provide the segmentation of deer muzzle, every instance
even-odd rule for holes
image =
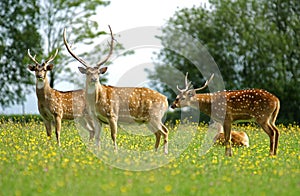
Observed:
[[[95,83],[99,80],[98,79],[97,77],[93,77],[90,79],[91,83]]]
[[[172,110],[173,109],[177,108],[177,104],[173,102],[171,106]]]
[[[43,75],[39,74],[37,74],[36,77],[36,79],[42,81],[44,79]]]

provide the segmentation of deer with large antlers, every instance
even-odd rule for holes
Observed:
[[[52,129],[52,124],[54,124],[55,128],[56,137],[58,145],[61,145],[60,140],[61,120],[63,119],[72,120],[78,118],[81,125],[90,132],[90,139],[94,137],[93,122],[89,118],[85,110],[85,93],[84,89],[72,91],[59,91],[51,88],[48,81],[47,72],[53,70],[54,65],[49,63],[54,60],[59,50],[56,50],[55,54],[42,63],[40,63],[30,54],[30,50],[28,48],[28,55],[31,60],[36,64],[27,66],[29,70],[35,72],[36,82],[36,93],[38,100],[38,108],[41,116],[45,125],[48,137],[51,137]]]
[[[110,27],[109,26],[111,36],[110,49],[108,56],[103,60],[100,61],[93,67],[89,65],[82,59],[77,56],[72,50],[66,39],[66,28],[64,31],[64,42],[67,49],[72,56],[85,67],[79,67],[80,72],[86,75],[86,97],[89,114],[94,118],[98,119],[99,124],[96,126],[95,135],[95,143],[99,147],[101,127],[102,123],[109,124],[115,151],[117,149],[116,137],[118,124],[127,123],[133,123],[133,122],[146,124],[151,131],[155,134],[156,138],[155,149],[157,150],[159,146],[161,135],[164,137],[164,152],[168,154],[168,130],[162,122],[163,117],[168,108],[167,98],[156,91],[146,88],[124,87],[118,87],[102,85],[99,81],[99,77],[107,71],[107,67],[101,67],[112,55],[114,38]]]
[[[269,136],[270,140],[270,155],[276,155],[277,147],[278,146],[279,132],[275,124],[276,119],[279,112],[280,102],[278,98],[272,94],[264,90],[260,89],[236,90],[216,92],[214,93],[208,93],[196,94],[196,92],[207,87],[214,75],[211,76],[202,87],[195,89],[191,88],[191,82],[188,82],[188,74],[186,74],[185,81],[185,89],[176,88],[181,92],[177,95],[176,99],[171,106],[173,108],[179,108],[189,106],[199,109],[208,115],[217,122],[221,123],[224,129],[225,141],[225,155],[232,156],[231,141],[230,143],[231,135],[231,124],[236,121],[253,120],[257,122]]]

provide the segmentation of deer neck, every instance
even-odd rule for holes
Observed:
[[[194,96],[195,102],[195,106],[196,104],[199,109],[199,110],[207,114],[210,114],[211,110],[212,100],[211,94],[207,93],[204,94],[197,94]]]
[[[100,83],[101,82],[98,82],[94,84],[86,84],[86,94],[88,101],[92,103],[95,102],[97,103],[99,100],[99,96],[101,96],[102,95],[103,87]]]
[[[49,93],[50,92],[52,88],[51,88],[49,83],[47,77],[43,80],[41,80],[37,79],[36,82],[36,89],[37,97],[42,98],[42,97],[46,97],[47,93]]]

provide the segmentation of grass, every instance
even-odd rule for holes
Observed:
[[[70,122],[64,122],[61,136],[62,146],[57,148],[54,136],[51,140],[47,140],[45,128],[42,123],[34,120],[21,123],[0,120],[0,195],[148,195],[299,195],[300,191],[300,129],[298,125],[278,126],[281,133],[278,156],[272,157],[268,156],[269,146],[269,139],[262,129],[253,125],[245,126],[234,126],[234,130],[245,131],[250,139],[250,148],[234,148],[234,157],[224,157],[224,146],[213,146],[205,155],[200,155],[204,144],[208,126],[203,124],[198,127],[187,124],[170,128],[170,134],[169,155],[165,156],[161,148],[158,153],[153,152],[155,137],[144,132],[146,136],[142,136],[125,131],[120,131],[118,135],[118,144],[121,152],[134,150],[139,151],[147,151],[147,157],[143,160],[130,154],[124,157],[122,153],[114,153],[108,150],[112,145],[108,127],[104,129],[102,137],[101,155],[97,156],[89,150],[89,144],[85,145],[74,123]],[[188,141],[188,146],[179,146],[183,141]],[[140,172],[133,169],[142,165]],[[155,168],[155,164],[161,164],[162,166]],[[122,161],[125,165],[120,166]]]

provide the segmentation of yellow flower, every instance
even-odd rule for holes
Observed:
[[[144,190],[145,193],[147,194],[151,194],[152,193],[152,189],[148,187],[147,186]]]
[[[123,193],[127,192],[127,187],[125,186],[121,186],[120,189],[121,192]]]
[[[172,191],[172,186],[170,185],[166,185],[164,188],[167,193],[168,191],[168,193]]]

